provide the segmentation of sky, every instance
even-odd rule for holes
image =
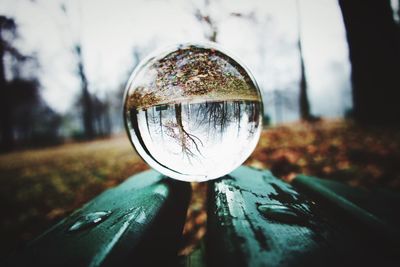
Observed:
[[[77,42],[82,44],[84,62],[90,86],[89,90],[104,98],[125,84],[135,64],[134,50],[145,56],[153,50],[179,43],[204,41],[206,28],[194,15],[196,8],[204,8],[204,0],[77,0],[0,0],[0,13],[14,17],[18,25],[19,38],[16,43],[20,50],[27,54],[35,53],[40,64],[38,74],[42,87],[42,95],[52,108],[62,113],[68,112],[80,92],[79,83],[76,74],[76,61],[72,52],[73,45]],[[273,91],[284,92],[297,92],[300,73],[300,64],[297,43],[299,34],[301,36],[312,114],[333,117],[342,116],[345,110],[351,106],[350,66],[345,32],[340,10],[336,0],[210,0],[209,12],[218,29],[218,41],[221,47],[235,56],[251,70],[263,93],[266,110],[275,121]],[[290,107],[298,103],[289,102],[285,110],[284,121],[297,119],[297,111]],[[231,15],[236,13],[242,13],[241,17]]]

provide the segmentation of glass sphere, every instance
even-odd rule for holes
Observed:
[[[204,181],[224,176],[242,164],[253,151],[258,141],[262,127],[262,118],[263,110],[260,92],[254,79],[248,70],[236,60],[213,45],[203,45],[187,44],[178,46],[150,57],[139,64],[128,81],[124,102],[124,116],[126,128],[130,139],[138,154],[154,169],[172,178],[184,181]]]

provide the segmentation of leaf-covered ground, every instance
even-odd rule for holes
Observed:
[[[127,138],[123,136],[90,142],[64,145],[53,148],[23,151],[0,155],[0,208],[2,212],[0,224],[0,234],[2,238],[0,256],[4,256],[13,249],[24,244],[29,240],[104,190],[121,182],[131,175],[148,168],[133,150]],[[400,131],[396,131],[378,128],[361,128],[350,123],[338,120],[334,120],[317,122],[313,124],[293,123],[267,129],[263,132],[258,146],[246,164],[261,168],[271,169],[274,174],[289,181],[297,173],[305,173],[323,178],[339,180],[354,186],[369,188],[381,186],[400,191]],[[193,184],[194,193],[184,232],[185,243],[181,252],[186,255],[204,234],[206,217],[205,208],[206,184]]]
[[[302,123],[295,123],[272,128],[263,132],[258,146],[246,163],[261,168],[268,168],[277,176],[289,181],[298,173],[302,173],[328,179],[332,179],[344,182],[352,186],[360,186],[368,189],[379,186],[393,189],[399,191],[400,187],[400,131],[373,127],[360,127],[348,122],[340,120],[331,120],[327,121],[323,120],[312,124]]]

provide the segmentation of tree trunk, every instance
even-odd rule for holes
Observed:
[[[82,94],[83,116],[83,124],[86,138],[90,139],[94,138],[95,133],[94,130],[94,122],[93,105],[92,100],[90,94],[88,90],[88,84],[84,68],[82,54],[80,45],[76,45],[75,52],[77,56],[78,64],[78,72],[81,82]]]
[[[203,145],[202,141],[197,137],[195,135],[191,134],[185,130],[183,123],[182,112],[182,104],[175,104],[175,111],[176,127],[178,131],[177,139],[180,142],[182,154],[186,156],[187,156],[188,161],[190,162],[192,158],[196,157],[196,153],[200,155],[201,155],[200,149],[199,148],[199,144]],[[192,149],[194,148],[195,150]]]
[[[306,121],[311,121],[313,117],[310,112],[310,106],[308,98],[307,89],[307,83],[305,71],[304,61],[302,48],[301,35],[301,18],[300,5],[299,0],[297,0],[296,3],[297,10],[298,36],[298,46],[300,61],[300,73],[301,71],[300,78],[299,86],[300,88],[299,99],[300,119]]]
[[[339,4],[342,11],[345,26],[349,45],[349,51],[352,68],[353,101],[354,117],[356,121],[366,124],[373,124],[393,126],[399,126],[400,122],[400,108],[397,95],[399,88],[400,46],[399,37],[399,30],[395,24],[391,7],[390,0],[339,0]]]
[[[312,117],[310,113],[310,107],[307,92],[307,85],[305,71],[303,56],[302,51],[301,43],[300,38],[298,44],[299,48],[300,60],[301,70],[300,85],[299,83],[300,89],[299,103],[300,111],[300,115],[301,119],[307,121],[311,120]]]
[[[105,132],[105,133],[107,136],[111,135],[112,131],[112,124],[110,116],[110,106],[108,102],[105,102],[104,118]]]
[[[4,57],[5,53],[5,43],[2,37],[2,30],[0,24],[0,120],[1,138],[0,151],[7,151],[11,150],[14,144],[13,134],[12,129],[12,125],[10,108],[9,93],[7,92],[8,88],[5,75]]]

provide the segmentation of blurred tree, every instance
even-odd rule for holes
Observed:
[[[10,114],[11,104],[8,100],[8,91],[9,89],[7,85],[6,76],[5,64],[4,62],[6,53],[10,51],[14,50],[5,37],[6,33],[11,33],[11,35],[15,35],[16,25],[14,20],[10,18],[4,16],[0,16],[0,118],[1,140],[0,149],[3,151],[10,150],[13,145],[12,123]]]
[[[89,84],[86,73],[83,55],[83,51],[80,33],[80,28],[73,30],[71,26],[71,20],[67,26],[69,31],[72,45],[72,51],[75,57],[76,63],[76,72],[80,81],[81,93],[80,99],[78,102],[82,107],[82,120],[84,135],[85,139],[93,139],[97,134],[95,130],[95,121],[97,114],[95,114],[93,99],[94,96],[89,92]],[[70,20],[69,15],[70,17],[69,10],[66,5],[67,2],[60,4],[60,9],[66,17],[67,20]],[[81,11],[80,2],[75,2],[75,4],[78,4],[78,21],[81,21]],[[79,28],[80,26],[78,22]]]
[[[13,19],[2,16],[0,16],[0,60],[0,81],[1,85],[0,93],[1,95],[0,100],[1,142],[1,151],[8,151],[12,149],[17,145],[32,145],[40,139],[40,145],[48,144],[51,142],[59,141],[58,133],[58,129],[60,125],[60,116],[53,111],[41,98],[39,92],[39,84],[32,70],[37,69],[38,65],[34,57],[23,56],[11,43],[16,36],[17,25]],[[7,57],[7,62],[4,61]]]
[[[8,90],[7,95],[7,101],[11,107],[8,112],[9,112],[10,126],[13,134],[13,138],[12,142],[21,141],[27,142],[26,140],[30,139],[33,127],[34,120],[33,107],[39,102],[38,84],[36,80],[25,80],[17,76],[7,83]]]
[[[206,25],[206,29],[205,34],[206,39],[212,42],[217,42],[218,30],[217,24],[216,23],[215,18],[212,17],[210,11],[210,0],[204,0],[204,3],[203,7],[199,7],[195,8],[195,16],[198,21],[205,24]]]
[[[27,79],[22,77],[21,71],[22,67],[28,60],[32,60],[32,58],[23,55],[12,45],[12,41],[16,38],[16,33],[17,27],[15,21],[11,18],[0,16],[0,100],[0,117],[1,139],[1,143],[0,147],[2,151],[6,151],[11,150],[14,146],[15,140],[17,136],[15,130],[17,119],[18,110],[23,106],[32,106],[39,97],[38,90],[38,84],[36,80],[31,78]],[[9,77],[10,81],[7,81],[5,59],[8,55],[8,70],[11,77]],[[25,114],[26,118],[31,114]],[[25,126],[20,129],[27,129]],[[25,133],[21,135],[25,137]]]
[[[110,133],[113,132],[120,132],[124,130],[123,115],[122,117],[123,111],[124,102],[123,104],[125,90],[130,76],[141,60],[146,53],[153,48],[151,42],[144,47],[138,46],[134,46],[132,53],[132,57],[133,61],[132,60],[131,66],[123,76],[120,83],[117,88],[116,92],[110,95],[109,99],[109,118],[111,122],[111,129]]]
[[[399,79],[398,74],[400,66],[400,32],[394,20],[390,0],[339,0],[339,4],[342,11],[344,22],[346,28],[349,47],[350,58],[352,65],[353,100],[354,118],[359,122],[364,123],[396,126],[400,126],[400,106],[398,102]]]
[[[302,120],[309,121],[313,120],[315,118],[312,114],[311,116],[310,107],[307,91],[307,83],[303,54],[301,36],[301,18],[300,5],[299,0],[296,1],[297,7],[297,16],[298,22],[297,20],[298,30],[298,46],[300,61],[300,72],[301,72],[299,85],[300,89],[299,97],[300,117]]]
[[[66,27],[56,19],[54,23],[60,26],[60,30],[67,30],[69,39],[65,42],[68,46],[68,49],[71,49],[76,61],[76,70],[75,70],[80,82],[81,94],[77,102],[83,109],[76,109],[81,111],[82,124],[84,139],[93,139],[96,135],[95,126],[94,126],[97,114],[94,114],[95,112],[93,105],[93,97],[89,91],[89,84],[86,73],[83,55],[82,43],[80,39],[80,29],[72,29],[71,24],[69,10],[65,4],[78,5],[78,21],[78,27],[81,18],[80,7],[80,1],[66,1],[60,3],[59,7],[67,22]],[[49,7],[43,3],[45,2],[36,1],[35,4],[47,9]],[[48,10],[48,14],[52,14]],[[53,19],[58,17],[50,17]],[[82,134],[79,134],[81,139]]]
[[[77,42],[74,47],[74,52],[76,56],[77,64],[77,72],[80,79],[82,93],[81,97],[82,99],[81,103],[83,108],[83,112],[82,116],[85,135],[87,139],[91,139],[95,137],[94,124],[94,112],[93,108],[92,97],[88,89],[88,81],[86,75],[82,54],[82,50],[80,42]]]
[[[95,96],[92,97],[92,102],[94,114],[93,120],[94,118],[93,124],[96,134],[102,136],[108,136],[111,132],[111,121],[109,112],[110,108],[109,107],[110,105],[108,100],[102,100]]]
[[[297,18],[297,30],[298,36],[297,45],[299,53],[300,65],[299,98],[298,98],[300,118],[305,121],[313,121],[318,118],[311,114],[310,107],[307,90],[307,81],[306,72],[303,53],[301,33],[301,22],[300,1],[296,0]],[[284,103],[287,107],[291,107],[293,104],[289,101],[281,101],[281,97],[288,92],[283,92],[279,93],[275,88],[273,97],[275,106],[276,121],[281,123],[283,115],[282,106]],[[260,23],[253,12],[246,14],[236,12],[230,14],[233,16],[243,18],[251,21],[256,24]],[[260,49],[260,54],[262,57],[264,53],[263,49]],[[264,34],[262,32],[260,35]],[[264,44],[261,46],[264,47]]]
[[[9,100],[12,104],[11,117],[14,140],[18,146],[40,146],[58,144],[61,140],[59,134],[59,129],[62,121],[61,116],[48,106],[46,102],[40,97],[39,90],[39,84],[36,79],[32,79],[28,80],[17,76],[10,81],[8,85],[9,89]]]
[[[59,144],[62,140],[59,133],[60,127],[63,121],[63,117],[51,108],[41,99],[39,99],[35,106],[29,111],[33,113],[33,126],[28,141],[29,143],[26,145],[35,146],[43,146],[54,145]]]
[[[301,119],[307,121],[311,120],[312,116],[310,112],[310,106],[308,98],[307,89],[307,82],[305,73],[305,69],[303,55],[301,43],[301,39],[299,36],[298,45],[299,52],[300,58],[300,72],[301,70],[300,83],[299,85],[300,89],[299,99],[300,115]]]
[[[400,0],[398,0],[397,9],[397,23],[399,27],[400,25]]]

